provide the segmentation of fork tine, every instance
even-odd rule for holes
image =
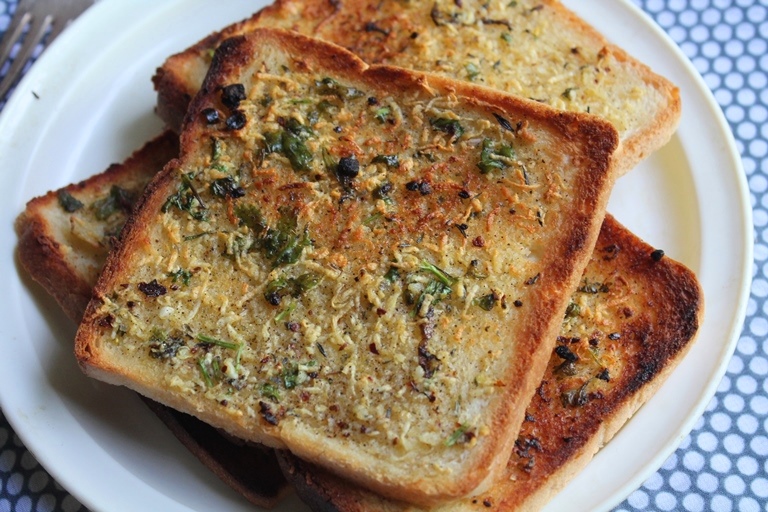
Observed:
[[[15,43],[19,40],[24,28],[30,23],[31,15],[29,11],[18,6],[9,26],[5,33],[0,50],[0,66],[5,63],[8,58]]]
[[[46,16],[33,18],[32,23],[28,32],[25,37],[21,47],[18,53],[14,59],[8,72],[0,84],[0,99],[4,98],[9,89],[13,86],[37,45],[41,42],[52,22],[53,17],[49,15]]]
[[[94,0],[55,0],[60,8],[58,17],[53,20],[52,28],[46,40],[46,47],[51,44],[56,37],[81,13],[94,3]]]

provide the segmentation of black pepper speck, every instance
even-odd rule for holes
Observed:
[[[341,158],[338,164],[337,168],[337,172],[340,177],[347,178],[355,178],[359,174],[360,166],[359,162],[353,154],[352,156],[346,157]]]
[[[233,84],[223,87],[221,97],[222,103],[230,109],[236,109],[239,105],[246,97],[244,85],[239,83],[237,84]]]
[[[245,114],[241,111],[237,110],[230,115],[226,120],[225,124],[227,129],[232,130],[238,130],[242,129],[245,125],[247,121]]]
[[[205,119],[207,124],[213,124],[218,123],[221,119],[220,113],[217,109],[213,108],[205,108],[201,113]]]

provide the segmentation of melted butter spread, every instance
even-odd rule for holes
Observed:
[[[489,431],[485,409],[506,384],[503,371],[516,348],[508,334],[529,304],[543,269],[539,258],[547,248],[540,238],[562,218],[562,201],[574,172],[567,152],[551,155],[553,133],[514,117],[500,119],[490,110],[467,108],[455,97],[410,90],[388,97],[387,86],[337,79],[292,63],[261,67],[245,85],[245,98],[237,107],[247,121],[240,130],[225,129],[223,122],[205,126],[197,152],[186,156],[174,186],[149,229],[144,247],[131,262],[128,277],[103,298],[102,325],[111,335],[113,350],[154,372],[165,386],[193,401],[212,401],[227,413],[269,427],[300,423],[328,437],[347,437],[372,451],[424,454],[450,446],[460,454]],[[283,246],[269,238],[279,233],[286,235]]]
[[[452,0],[418,1],[387,0],[363,6],[330,8],[330,3],[311,16],[288,1],[275,16],[265,15],[260,25],[294,30],[332,41],[352,50],[367,62],[390,64],[439,74],[484,85],[548,104],[558,109],[595,114],[613,123],[623,140],[644,124],[648,116],[647,110],[660,101],[660,93],[647,85],[639,73],[631,71],[623,56],[605,48],[599,37],[569,25],[561,11],[540,0],[465,0],[459,3]]]

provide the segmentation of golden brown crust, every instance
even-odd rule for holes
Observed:
[[[290,29],[341,45],[359,56],[369,64],[389,64],[466,79],[465,65],[470,56],[483,56],[485,51],[482,46],[465,55],[440,39],[442,26],[456,23],[455,37],[462,37],[461,22],[443,19],[437,3],[404,6],[396,2],[384,4],[369,0],[317,0],[300,3],[294,0],[279,0],[249,18],[211,35],[186,51],[171,57],[158,70],[154,80],[158,95],[158,113],[172,127],[178,128],[189,103],[189,99],[199,87],[209,62],[208,54],[228,37],[242,34],[259,27]],[[628,124],[619,128],[622,144],[617,154],[619,173],[627,172],[651,152],[665,144],[676,128],[681,109],[679,91],[675,86],[621,49],[611,44],[599,33],[556,0],[540,2],[526,14],[508,14],[526,18],[546,11],[555,28],[544,25],[543,30],[562,32],[564,40],[558,44],[574,52],[575,61],[566,65],[572,67],[594,68],[599,75],[593,80],[601,82],[594,95],[602,100],[585,101],[579,108],[598,108],[612,95],[625,97],[625,101],[618,100],[607,114]],[[491,17],[482,22],[488,31],[495,31],[485,42],[496,44],[499,30],[507,26],[516,43],[521,35],[514,30],[515,23]],[[417,44],[433,37],[438,39],[437,47],[445,47],[439,54],[419,55],[425,50]],[[518,68],[513,66],[506,72],[515,78],[509,86],[525,79],[526,70],[537,64],[525,63]],[[457,13],[475,8],[469,3],[457,4]],[[584,85],[565,84],[566,91],[579,91]],[[550,99],[559,108],[570,108],[566,101]],[[637,80],[637,87],[621,89],[629,79]],[[495,50],[485,60],[496,61]],[[562,51],[548,48],[536,53]],[[569,37],[578,39],[579,43],[568,41]],[[648,98],[639,100],[636,95],[644,95]],[[555,83],[563,77],[551,77]],[[474,40],[469,35],[465,44]],[[481,83],[485,80],[481,74],[478,79]],[[621,74],[615,80],[611,74]]]
[[[26,212],[20,215],[16,221],[16,229],[19,237],[18,248],[19,261],[26,271],[47,291],[55,298],[68,317],[77,321],[81,317],[90,297],[92,288],[89,283],[83,280],[69,265],[59,243],[49,233],[49,227],[33,215]]]
[[[295,452],[318,461],[376,491],[418,502],[429,503],[462,496],[475,489],[486,476],[501,468],[514,442],[513,432],[522,421],[524,408],[502,404],[525,404],[532,394],[548,358],[548,352],[567,302],[567,291],[575,286],[596,238],[614,176],[611,155],[618,145],[618,135],[609,124],[586,114],[567,113],[473,85],[387,67],[369,67],[346,50],[292,33],[262,30],[243,38],[229,39],[217,53],[210,72],[187,115],[181,142],[181,160],[171,162],[150,185],[136,214],[129,221],[120,245],[111,253],[77,337],[76,354],[86,372],[107,381],[125,384],[159,401],[188,412],[243,437],[276,445],[285,443]],[[221,107],[220,88],[242,78],[262,48],[266,55],[278,50],[293,58],[294,73],[315,70],[385,96],[384,91],[404,96],[460,98],[466,109],[488,116],[513,116],[522,131],[530,124],[544,140],[556,139],[558,158],[567,158],[570,180],[568,193],[574,200],[554,202],[552,218],[561,229],[554,230],[557,242],[537,256],[543,272],[532,277],[525,293],[532,305],[519,311],[525,320],[517,327],[519,338],[515,350],[503,359],[510,375],[520,376],[509,380],[495,392],[486,423],[488,431],[458,472],[449,476],[419,475],[416,480],[382,460],[370,460],[355,452],[340,451],[340,441],[297,430],[285,430],[222,417],[219,404],[188,401],[174,391],[140,379],[101,352],[99,336],[108,327],[100,308],[133,265],[133,259],[153,247],[147,230],[176,184],[178,170],[203,149],[200,142],[209,140],[201,115],[203,108]],[[339,238],[340,226],[326,222],[313,231],[313,240],[320,248]],[[422,222],[415,217],[402,217],[405,234],[434,233],[439,221]],[[296,201],[297,192],[265,189],[277,207]],[[437,207],[437,198],[410,194],[403,202],[405,210],[428,204]],[[364,254],[366,241],[345,248],[345,255],[353,261]]]
[[[573,389],[575,378],[562,374],[563,357],[553,354],[545,375],[526,412],[526,418],[505,472],[486,493],[436,509],[446,511],[473,510],[482,503],[482,510],[539,510],[560,490],[655,392],[692,346],[703,314],[703,295],[699,284],[690,270],[655,251],[632,234],[611,217],[607,215],[589,265],[585,271],[585,283],[609,284],[617,290],[601,292],[607,295],[599,300],[616,305],[606,310],[612,319],[602,325],[611,332],[600,332],[598,323],[591,324],[589,339],[576,339],[566,327],[558,340],[558,346],[567,347],[574,354],[584,354],[588,346],[605,354],[613,352],[617,362],[609,367],[616,373],[608,372],[609,384],[583,395],[583,404],[564,403],[564,396]],[[377,510],[381,511],[414,510],[404,504],[384,500],[285,452],[278,452],[278,458],[287,478],[314,510],[330,510],[347,512]]]

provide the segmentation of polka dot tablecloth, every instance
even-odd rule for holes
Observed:
[[[736,138],[750,190],[754,216],[755,246],[754,276],[743,332],[714,398],[677,451],[664,462],[663,466],[615,509],[622,512],[635,510],[745,512],[768,511],[768,132],[768,0],[633,0],[661,26],[682,49],[703,77],[724,112]],[[0,413],[0,512],[82,511],[86,509],[53,480],[25,448],[4,417]],[[16,0],[0,0],[0,32],[5,32],[16,4]],[[0,68],[0,75],[6,71],[7,64]]]

